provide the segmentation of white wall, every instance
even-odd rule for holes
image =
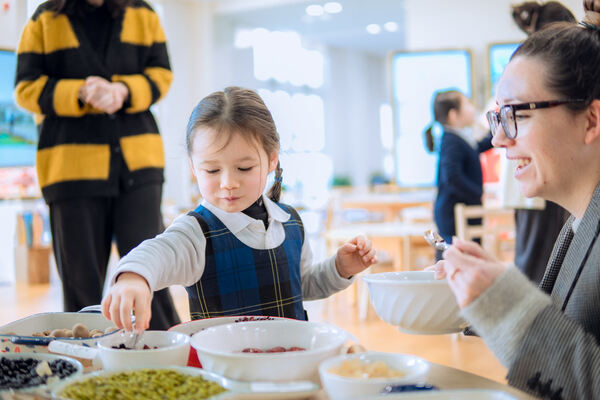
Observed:
[[[165,147],[166,164],[165,173],[166,182],[164,188],[163,198],[169,203],[184,207],[190,207],[191,176],[187,154],[185,148],[185,130],[191,112],[196,103],[204,96],[212,79],[213,65],[211,56],[213,51],[213,20],[214,12],[212,3],[180,0],[162,1],[163,21],[174,79],[168,94],[159,105],[157,115]]]
[[[382,172],[384,153],[380,138],[379,108],[382,103],[389,102],[386,84],[386,57],[339,48],[330,48],[327,53],[327,83],[324,98],[325,105],[326,143],[325,153],[332,157],[335,175],[350,176],[354,185],[363,186],[368,185],[369,177],[375,172]]]
[[[507,42],[517,42],[525,39],[525,34],[517,27],[512,18],[511,11],[511,4],[520,3],[520,0],[455,0],[451,1],[439,0],[434,2],[418,0],[404,0],[406,14],[405,20],[406,40],[406,49],[411,50],[419,50],[453,48],[470,48],[473,52],[474,92],[474,99],[480,106],[486,103],[488,95],[487,88],[488,76],[487,47],[490,43]],[[578,20],[583,17],[583,0],[561,0],[561,2],[573,12]]]

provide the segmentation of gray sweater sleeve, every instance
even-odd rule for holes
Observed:
[[[111,278],[111,285],[115,283],[116,276],[124,272],[135,272],[146,279],[152,291],[160,290],[171,285],[192,285],[200,279],[204,270],[206,241],[200,226],[194,217],[186,215],[181,215],[161,234],[154,238],[146,240],[123,257],[119,263],[115,272]]]
[[[552,304],[550,297],[538,289],[521,273],[515,267],[509,267],[486,291],[462,311],[463,316],[468,320],[505,367],[509,367],[515,359],[520,343],[536,317],[548,306]]]

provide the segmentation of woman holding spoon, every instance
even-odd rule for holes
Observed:
[[[443,254],[444,260],[436,264],[437,277],[446,276],[465,317],[507,368],[509,384],[545,398],[596,398],[600,392],[600,243],[598,236],[600,226],[600,96],[600,1],[585,0],[586,19],[579,25],[560,23],[531,35],[513,55],[499,83],[497,93],[497,109],[488,113],[494,146],[506,148],[506,157],[519,163],[514,173],[525,196],[539,196],[559,204],[572,214],[560,233],[539,289],[534,286],[517,269],[503,264],[487,253],[477,244],[456,239]]]

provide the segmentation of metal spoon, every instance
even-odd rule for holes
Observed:
[[[424,237],[427,242],[438,251],[445,251],[450,246],[436,231],[429,229],[424,233]]]

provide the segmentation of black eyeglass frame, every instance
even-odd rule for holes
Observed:
[[[511,140],[516,138],[518,133],[518,129],[516,117],[516,111],[523,110],[532,110],[550,108],[566,104],[575,103],[586,102],[586,100],[580,99],[572,99],[568,100],[554,100],[544,101],[513,104],[508,104],[501,107],[499,111],[490,110],[485,114],[491,129],[492,136],[494,136],[499,126],[502,125],[506,137]],[[512,121],[514,121],[514,135],[512,135],[507,118],[508,112],[512,112]]]

